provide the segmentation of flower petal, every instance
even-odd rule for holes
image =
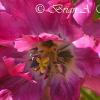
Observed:
[[[21,38],[18,38],[15,42],[15,46],[14,47],[20,52],[27,51],[33,48],[37,45],[38,45],[39,42],[43,42],[46,41],[51,40],[55,42],[60,42],[63,40],[61,38],[56,35],[47,33],[41,33],[41,34],[37,36],[36,34],[36,36],[30,35],[25,35]]]
[[[27,81],[24,79],[16,77],[7,77],[2,80],[0,80],[0,90],[3,89],[7,88],[8,89],[12,92],[12,96],[13,100],[19,100],[17,99],[24,100],[29,100],[27,99],[32,100],[34,99],[35,100],[40,100],[41,96],[41,92],[42,94],[40,87],[40,85],[39,84],[35,84],[31,82]]]
[[[4,76],[8,75],[8,70],[4,63],[3,59],[5,56],[8,57],[12,57],[19,58],[23,57],[23,52],[22,54],[17,52],[12,46],[12,42],[11,42],[7,40],[2,40],[0,43],[0,78],[4,77]],[[9,53],[7,52],[10,51]]]
[[[79,66],[88,74],[92,76],[96,76],[100,75],[100,59],[98,55],[93,49],[89,48],[75,48],[74,51],[76,52],[74,52],[76,56],[75,57],[76,61],[78,65]]]
[[[6,67],[4,65],[3,61],[0,61],[0,79],[4,77],[8,74]]]
[[[81,79],[74,73],[73,72],[68,75],[67,76],[65,79],[64,76],[60,75],[55,75],[52,80],[51,85],[51,92],[52,100],[62,100],[60,99],[67,100],[78,100],[79,99],[80,91],[80,83]]]
[[[84,82],[83,87],[89,88],[90,89],[97,93],[99,96],[100,94],[100,77],[99,76],[97,77],[93,77],[87,76]]]
[[[80,38],[73,42],[74,45],[78,48],[86,48],[90,47],[93,48],[95,44],[94,38],[87,35],[85,35],[81,38]]]
[[[96,38],[100,38],[100,27],[99,29],[100,25],[100,19],[99,19],[95,21],[94,20],[90,20],[83,25],[83,29],[86,34],[94,36]]]
[[[9,2],[6,0],[1,0],[3,5],[4,5],[7,10],[7,12],[11,14],[15,18],[19,19],[18,23],[17,23],[19,27],[21,32],[17,32],[20,34],[22,33],[23,34],[37,34],[37,35],[41,33],[45,33],[44,32],[58,35],[60,34],[64,39],[68,38],[69,40],[69,37],[72,41],[74,38],[74,40],[78,38],[82,35],[82,33],[81,29],[78,29],[80,28],[75,25],[77,24],[73,25],[72,24],[70,25],[68,24],[68,20],[65,15],[66,14],[60,14],[52,13],[45,11],[45,12],[41,14],[37,13],[35,9],[38,4],[43,4],[45,8],[45,9],[49,8],[48,0],[44,1],[45,0],[40,1],[42,0],[34,0],[36,1],[30,0],[29,1],[23,0],[13,0],[15,1],[9,0]],[[21,25],[24,28],[20,28]],[[26,26],[23,26],[23,22],[24,24]],[[68,1],[69,3],[69,0]]]
[[[13,46],[13,41],[8,40],[4,40],[0,39],[0,46],[8,47]]]
[[[84,33],[81,27],[76,24],[72,18],[72,21],[68,22],[66,21],[68,20],[64,20],[62,25],[61,23],[59,26],[59,32],[58,30],[60,37],[61,35],[61,38],[67,41],[71,42],[76,40],[83,36]]]
[[[12,16],[13,14],[15,18],[16,17],[19,19],[24,20],[25,24],[26,26],[26,24],[28,25],[28,29],[31,30],[26,34],[34,33],[38,34],[47,30],[48,26],[50,31],[50,27],[51,29],[53,25],[54,26],[53,24],[55,23],[55,14],[48,14],[48,12],[43,12],[45,13],[39,14],[40,13],[36,12],[36,9],[35,9],[38,4],[42,4],[46,9],[48,6],[48,0],[44,1],[45,0],[34,0],[36,1],[32,0],[28,0],[30,1],[24,0],[19,1],[21,0],[13,0],[15,1],[9,0],[9,2],[6,0],[1,0],[2,3],[5,7],[8,13],[9,12]],[[26,33],[25,31],[24,35]],[[49,18],[50,20],[47,19]],[[56,17],[57,19],[57,16]],[[26,28],[27,30],[27,27]]]
[[[91,15],[93,12],[95,8],[95,0],[82,0],[84,1],[79,0],[79,2],[76,6],[75,9],[75,13],[73,15],[74,18],[79,25],[83,25],[86,20],[88,20],[88,19]]]
[[[20,35],[30,33],[29,30],[29,26],[28,28],[27,24],[24,24],[26,23],[22,20],[17,18],[12,15],[5,12],[0,12],[0,23],[1,21],[0,28],[0,39],[5,39],[12,40],[16,38],[22,36]]]
[[[11,76],[20,76],[28,80],[32,80],[32,77],[28,74],[30,73],[26,73],[24,72],[25,64],[26,63],[20,63],[16,65],[15,63],[15,59],[13,58],[4,58],[4,62],[6,67],[8,71]]]
[[[46,41],[50,40],[55,41],[62,41],[62,40],[59,36],[52,34],[47,33],[43,33],[39,35],[40,41]]]
[[[96,53],[97,51],[98,54],[100,58],[100,42],[97,47],[95,49]]]
[[[0,90],[0,100],[13,100],[11,91],[7,89],[4,89]]]
[[[20,52],[26,51],[32,49],[38,41],[38,37],[27,35],[25,36],[22,37],[24,38],[18,38],[15,42],[15,48]]]
[[[5,8],[0,1],[0,10],[5,10]]]

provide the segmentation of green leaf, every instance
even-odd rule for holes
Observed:
[[[94,92],[89,90],[90,89],[82,88],[81,91],[81,96],[80,100],[100,100],[100,96],[97,96]]]

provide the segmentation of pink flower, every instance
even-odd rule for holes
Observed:
[[[75,92],[77,90],[77,93],[79,91],[80,88],[80,86],[83,82],[82,82],[85,76],[85,74],[87,74],[93,76],[94,78],[95,76],[100,75],[99,66],[100,65],[100,60],[98,56],[92,49],[93,46],[91,45],[91,43],[95,44],[93,42],[89,41],[93,39],[90,39],[90,37],[87,36],[83,37],[83,39],[88,40],[89,42],[91,42],[90,44],[87,45],[85,46],[85,44],[83,46],[81,45],[81,48],[78,47],[78,48],[76,48],[77,46],[75,47],[72,44],[67,44],[68,42],[57,36],[52,34],[54,34],[44,33],[37,36],[37,35],[36,36],[35,35],[33,36],[33,35],[27,35],[27,36],[24,36],[23,37],[16,40],[15,42],[15,47],[19,52],[26,52],[26,56],[28,52],[28,55],[26,59],[27,62],[26,62],[26,65],[27,65],[27,63],[31,63],[31,65],[28,66],[31,69],[32,67],[33,71],[32,70],[30,72],[33,73],[33,76],[35,78],[35,80],[37,80],[37,84],[40,81],[38,80],[41,76],[42,80],[41,81],[44,81],[45,83],[43,83],[41,82],[41,84],[45,84],[46,87],[46,90],[43,89],[42,92],[43,91],[42,97],[43,96],[44,99],[44,96],[48,95],[48,94],[45,94],[45,92],[47,90],[47,91],[50,91],[48,89],[51,88],[51,97],[48,96],[50,98],[54,99],[54,100],[57,99],[58,100],[58,96],[60,100],[62,98],[62,99],[65,99],[65,100],[69,98],[70,99],[70,96],[66,95],[68,90],[65,89],[64,91],[65,86],[64,83],[66,84],[66,87],[68,84],[72,84],[72,86],[75,86],[74,89],[75,89]],[[46,63],[46,65],[48,64],[49,60],[50,59],[50,61],[54,61],[55,63],[52,62],[52,66],[49,65],[48,67],[45,68],[43,68],[43,65],[41,65],[41,63],[39,62],[39,60],[44,62],[46,59],[48,59]],[[52,56],[55,55],[55,53],[57,53],[57,62],[56,61],[54,58],[50,59],[50,58],[48,59],[48,57],[50,57],[50,56],[48,56],[48,53],[50,53],[51,52],[51,55],[53,51],[53,55]],[[79,93],[77,95],[75,94],[75,96],[71,97],[71,98],[73,98],[73,99],[78,99],[79,96]],[[51,79],[49,80],[51,82],[49,83],[50,85],[46,86],[47,82],[46,81],[49,79],[49,77],[51,77]],[[65,54],[68,59],[67,58],[63,58]],[[54,68],[55,65],[57,66],[57,69]],[[62,57],[63,60],[63,63],[62,60],[59,57]],[[24,46],[27,46],[27,48],[24,48]],[[61,91],[63,91],[64,94],[63,95]],[[53,50],[53,46],[55,47],[54,50]],[[76,43],[81,43],[80,41]],[[29,58],[32,59],[28,61]],[[76,83],[78,87],[75,86]],[[35,75],[36,72],[38,75]],[[67,53],[67,49],[69,53]],[[64,51],[64,55],[63,55],[63,51]],[[46,59],[45,59],[45,55],[46,55]],[[66,62],[66,64],[64,64],[64,62]],[[52,69],[54,72],[52,73]],[[74,93],[74,92],[70,92],[70,93]],[[50,69],[48,69],[49,67],[50,66]],[[58,50],[61,50],[61,51],[58,51]],[[59,54],[59,52],[62,54]],[[56,65],[56,63],[59,63]],[[56,72],[56,70],[59,70]],[[72,83],[75,83],[75,84],[72,84]],[[60,88],[57,90],[57,88]],[[91,55],[90,57],[89,55]],[[62,85],[60,86],[60,84]],[[56,91],[58,91],[58,93]],[[41,59],[44,59],[44,60]],[[63,73],[63,74],[60,74]],[[67,88],[68,89],[68,87]]]
[[[88,0],[79,1],[75,6],[78,10],[84,11],[83,7],[88,4],[90,12],[86,15],[81,13],[81,18],[79,13],[68,14],[62,13],[51,13],[47,10],[54,4],[61,3],[65,7],[75,7],[71,0],[41,0],[13,0],[15,1],[9,0],[10,1],[4,0],[0,0],[0,23],[1,21],[0,28],[0,70],[0,99],[17,100],[46,100],[79,100],[80,94],[80,87],[84,86],[90,88],[96,92],[100,93],[100,91],[95,89],[93,85],[91,85],[88,81],[100,76],[100,60],[99,55],[100,51],[99,44],[99,30],[97,29],[99,24],[98,21],[95,24],[93,20],[86,22],[90,17],[93,13],[95,6],[94,0],[90,0],[88,3]],[[39,4],[43,4],[46,10],[42,13],[37,13],[35,7]],[[94,26],[92,32],[88,29],[90,26]],[[99,81],[95,80],[95,82],[98,86]],[[95,30],[96,28],[96,34]]]
[[[10,90],[4,89],[2,90],[0,90],[0,99],[2,100],[6,99],[4,100],[13,100],[12,95]]]

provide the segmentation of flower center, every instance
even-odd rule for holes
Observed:
[[[51,40],[50,40],[48,41],[47,41],[39,43],[39,45],[35,48],[34,48],[30,51],[31,61],[31,66],[33,70],[33,71],[37,71],[40,72],[40,75],[45,75],[44,79],[45,78],[49,77],[57,73],[59,73],[64,74],[66,67],[67,64],[71,62],[73,57],[69,49],[68,50],[68,45],[66,45],[60,46],[55,43]]]

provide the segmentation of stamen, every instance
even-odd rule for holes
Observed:
[[[68,47],[70,44],[68,44],[62,47],[57,50],[58,51],[62,50]]]
[[[46,79],[50,76],[55,73],[64,73],[62,74],[66,73],[64,72],[66,67],[65,66],[66,64],[70,62],[73,57],[71,53],[68,49],[66,51],[65,48],[66,48],[71,44],[68,44],[58,49],[58,45],[55,44],[55,42],[54,44],[52,40],[50,40],[48,41],[42,42],[41,45],[35,48],[33,48],[30,54],[31,60],[31,69],[32,67],[33,71],[37,71],[41,74],[39,75],[44,75],[44,79]],[[61,72],[61,70],[59,71],[59,66],[62,67],[60,66],[64,66],[64,68],[60,68],[63,70]]]
[[[52,40],[48,40],[48,41],[42,43],[43,46],[51,48],[51,47],[55,45]]]

